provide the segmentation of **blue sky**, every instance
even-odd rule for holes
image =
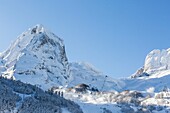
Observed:
[[[21,0],[0,0],[0,51],[5,50],[10,44],[10,43],[16,39],[18,35],[27,29],[39,23],[45,26],[57,35],[62,38],[63,38],[66,46],[66,50],[69,61],[85,61],[89,62],[95,66],[106,74],[110,75],[115,78],[118,77],[126,77],[134,73],[137,69],[143,65],[146,56],[151,50],[156,49],[165,49],[170,47],[170,0],[31,0],[27,1]]]

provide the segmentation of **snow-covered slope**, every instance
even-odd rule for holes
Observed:
[[[85,84],[89,85],[90,87],[97,88],[99,90],[105,90],[103,91],[110,90],[115,90],[120,89],[122,84],[124,84],[120,81],[122,80],[114,79],[112,78],[107,75],[105,75],[97,69],[91,64],[86,62],[73,62],[75,63],[70,63],[69,68],[70,66],[70,75],[72,78],[70,79],[70,83],[68,85],[69,87],[74,86],[78,84],[84,83]]]
[[[44,92],[43,90],[35,86],[18,81],[6,79],[2,77],[0,77],[0,113],[83,113],[79,105],[78,105],[72,101],[64,99],[61,95],[53,94],[52,92],[48,91]]]
[[[46,29],[41,25],[36,25],[20,35],[17,39],[6,51],[2,53],[0,57],[1,59],[0,69],[2,74],[2,76],[19,80],[33,84],[41,86],[46,89],[52,86],[59,85],[65,85],[68,81],[69,77],[68,73],[67,73],[69,69],[68,67],[68,63],[63,42],[63,40],[58,37],[54,34]]]

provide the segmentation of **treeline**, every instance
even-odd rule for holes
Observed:
[[[30,84],[26,84],[20,81],[17,81],[6,79],[2,77],[0,77],[0,113],[62,113],[62,108],[67,109],[72,113],[83,113],[79,105],[70,100],[67,100],[60,96],[49,91],[44,91],[36,86],[34,84],[34,86]]]

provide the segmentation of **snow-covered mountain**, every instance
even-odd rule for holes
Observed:
[[[128,89],[139,90],[145,90],[153,85],[159,89],[165,85],[170,86],[167,82],[168,76],[165,75],[170,75],[170,49],[164,50],[154,50],[149,53],[146,58],[144,65],[134,74],[130,78],[120,79],[114,79],[102,73],[92,65],[86,62],[76,62],[70,63],[67,59],[65,48],[64,44],[62,39],[56,36],[55,34],[48,30],[42,25],[37,25],[20,34],[17,39],[11,45],[7,50],[0,54],[0,72],[3,77],[10,78],[23,81],[24,82],[33,84],[43,88],[45,90],[46,90],[54,86],[65,86],[72,87],[78,84],[84,83],[88,85],[92,88],[96,88],[99,90],[107,91],[110,90],[116,90],[120,91]]]
[[[153,78],[158,77],[162,77],[162,76],[170,74],[170,48],[166,50],[160,50],[156,49],[150,52],[146,57],[145,62],[143,67],[138,70],[137,71],[133,76],[132,74],[132,78],[141,77],[148,76]]]
[[[3,76],[7,78],[11,78],[25,82],[31,83],[32,84],[41,86],[46,89],[52,86],[57,85],[63,85],[67,84],[69,77],[68,70],[69,70],[68,66],[69,64],[67,60],[65,49],[65,47],[63,43],[63,40],[58,37],[54,34],[46,29],[41,25],[37,25],[32,28],[29,29],[21,34],[14,43],[12,43],[10,47],[4,52],[0,55],[1,62],[0,67],[1,72]]]
[[[144,66],[136,71],[131,77],[130,79],[128,78],[123,80],[125,84],[125,86],[121,86],[124,88],[122,88],[123,90],[126,89],[137,90],[144,91],[151,87],[152,87],[156,90],[154,91],[161,91],[166,85],[166,87],[170,87],[170,82],[169,84],[170,76],[170,49],[164,50],[159,50],[157,49],[152,51],[146,56],[144,64]]]
[[[1,87],[0,94],[0,103],[3,107],[4,112],[7,113],[11,110],[11,112],[18,110],[34,110],[35,105],[38,101],[37,110],[43,106],[43,110],[50,111],[56,109],[64,113],[92,113],[116,113],[114,112],[123,113],[169,113],[170,93],[169,91],[170,85],[169,81],[170,77],[170,49],[164,50],[153,50],[147,55],[143,66],[140,68],[132,75],[128,78],[118,79],[114,79],[104,74],[93,66],[92,64],[85,62],[74,62],[70,63],[67,59],[65,48],[63,40],[47,29],[42,25],[37,25],[20,34],[7,50],[0,54],[0,76],[1,74],[0,81]],[[59,107],[55,108],[55,105],[51,105],[52,101],[50,95],[54,95],[56,103]],[[4,104],[5,92],[11,98],[7,98],[7,102]],[[77,103],[76,105],[72,102],[64,99],[64,98],[69,99]],[[55,97],[56,96],[61,94],[62,91],[62,98]],[[37,96],[36,91],[42,91],[37,94],[43,94]],[[15,96],[22,99],[22,101],[15,98]],[[29,95],[24,92],[29,92],[32,91]],[[13,103],[15,105],[11,105],[8,101]],[[59,105],[57,100],[61,100]],[[17,108],[18,104],[22,108]],[[53,108],[48,110],[48,106]],[[13,99],[11,95],[14,95],[14,101]],[[45,93],[43,90],[49,91]],[[44,103],[51,104],[49,105],[43,104]],[[6,108],[11,106],[14,108]],[[38,87],[42,88],[44,90],[39,89]],[[31,107],[26,107],[31,104]],[[8,79],[1,78],[3,77],[8,78]]]

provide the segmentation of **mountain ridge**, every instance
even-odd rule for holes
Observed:
[[[43,25],[37,25],[20,34],[17,39],[5,52],[1,53],[0,58],[0,72],[3,77],[10,78],[23,81],[24,82],[33,84],[41,87],[46,90],[52,87],[61,86],[66,87],[70,87],[74,86],[78,84],[84,83],[92,87],[96,88],[100,90],[119,90],[131,89],[132,85],[133,81],[140,81],[142,85],[146,79],[161,78],[170,74],[169,68],[166,69],[166,67],[169,67],[170,50],[170,49],[159,51],[161,50],[154,50],[149,53],[146,57],[145,61],[144,66],[140,68],[132,76],[131,74],[131,78],[115,79],[111,77],[102,73],[92,65],[86,62],[69,62],[66,54],[65,47],[63,40],[50,31],[46,29]],[[140,86],[137,85],[137,90]],[[147,86],[145,89],[150,86],[145,85]],[[130,81],[129,83],[126,81]]]

